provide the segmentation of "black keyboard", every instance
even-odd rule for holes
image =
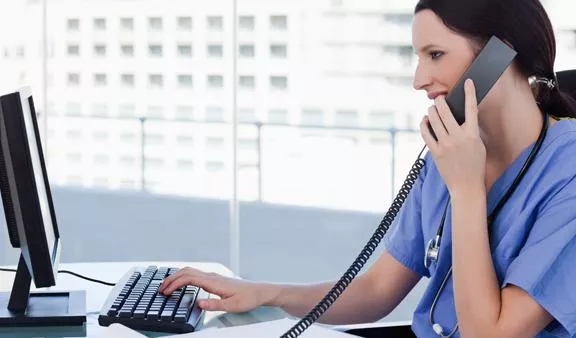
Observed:
[[[164,278],[177,271],[178,268],[149,266],[148,268],[136,267],[127,272],[110,293],[100,313],[98,320],[100,325],[107,326],[113,323],[119,323],[136,330],[160,332],[179,333],[193,332],[200,323],[203,312],[197,305],[197,300],[201,298],[208,298],[208,293],[194,286],[186,286],[174,291],[169,297],[158,293],[158,289]]]

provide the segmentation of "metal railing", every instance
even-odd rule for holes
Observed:
[[[317,130],[325,132],[328,131],[334,132],[333,136],[338,136],[338,133],[368,133],[380,136],[387,136],[391,156],[390,160],[391,172],[390,182],[392,182],[390,189],[390,195],[392,199],[396,193],[394,183],[396,179],[395,174],[395,170],[397,163],[396,147],[398,146],[397,141],[398,135],[402,133],[407,134],[416,134],[420,132],[415,129],[407,129],[391,127],[389,128],[379,128],[344,126],[337,126],[314,124],[265,123],[258,121],[252,122],[239,122],[237,126],[252,126],[256,131],[256,150],[257,186],[257,201],[263,201],[263,170],[262,166],[264,153],[263,152],[263,133],[266,128],[287,128],[299,130]],[[149,117],[116,117],[96,115],[50,115],[47,120],[50,124],[50,117],[70,119],[96,119],[124,121],[138,121],[139,134],[140,138],[139,149],[139,157],[140,163],[139,172],[140,188],[143,192],[147,190],[146,143],[147,136],[146,127],[148,123],[157,122],[183,124],[201,124],[231,126],[233,122],[225,121],[193,120],[194,119],[172,119]],[[49,136],[46,143],[50,143]],[[45,150],[49,147],[45,145]]]

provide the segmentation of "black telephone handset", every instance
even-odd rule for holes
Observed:
[[[297,337],[322,316],[344,291],[366,263],[384,237],[416,181],[425,163],[421,157],[426,147],[423,147],[400,190],[386,214],[370,239],[356,259],[335,285],[312,310],[289,330],[280,337],[282,338],[293,338]],[[487,43],[448,95],[446,100],[458,123],[463,125],[465,118],[465,104],[464,83],[467,78],[471,78],[475,84],[477,100],[479,104],[484,97],[515,57],[515,51],[496,37],[492,37]]]
[[[465,80],[469,78],[473,80],[475,86],[476,98],[479,105],[486,95],[515,57],[517,52],[497,37],[493,36],[489,40],[447,96],[446,101],[459,125],[463,124],[465,120],[465,97],[464,86]],[[436,140],[436,136],[430,124],[428,126]]]

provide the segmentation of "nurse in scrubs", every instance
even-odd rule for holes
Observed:
[[[555,78],[555,37],[548,16],[538,0],[422,0],[416,5],[413,23],[413,45],[418,61],[413,82],[415,89],[426,91],[432,102],[420,125],[421,135],[429,150],[421,173],[385,240],[385,250],[366,272],[359,275],[331,308],[320,318],[320,322],[335,324],[365,323],[383,318],[396,307],[422,277],[429,279],[427,288],[413,315],[412,330],[419,337],[576,337],[576,119],[576,102],[562,91]],[[246,311],[262,305],[277,306],[295,316],[304,316],[333,287],[334,281],[304,285],[279,284],[231,279],[186,268],[165,279],[160,291],[167,294],[186,284],[197,285],[221,297],[199,303],[203,309],[235,312]],[[519,53],[479,106],[474,95],[474,82],[466,82],[466,121],[462,126],[456,123],[444,98],[493,34],[510,45]],[[433,127],[437,140],[429,133],[428,122]]]

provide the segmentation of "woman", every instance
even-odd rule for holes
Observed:
[[[419,59],[414,79],[414,89],[425,90],[434,102],[420,125],[421,134],[429,149],[425,166],[386,239],[386,250],[366,272],[358,276],[340,298],[321,318],[321,322],[339,324],[375,321],[389,314],[424,275],[430,279],[427,289],[414,313],[412,328],[418,337],[454,336],[471,337],[576,337],[576,168],[576,121],[567,118],[576,117],[576,103],[558,89],[553,68],[555,56],[554,34],[547,15],[538,0],[421,0],[416,7],[413,25],[413,45]],[[223,298],[200,302],[205,310],[245,311],[261,305],[279,306],[294,316],[304,316],[334,284],[283,285],[235,280],[186,268],[167,278],[160,289],[166,294],[185,284],[195,284]],[[471,81],[466,84],[466,122],[461,126],[456,123],[444,99],[492,34],[498,37],[518,51],[518,55],[478,107]],[[445,211],[445,218],[437,262],[423,262],[429,240],[435,238]],[[517,187],[497,214],[491,215],[530,156],[533,161]],[[432,126],[438,140],[432,137],[428,124]],[[531,154],[543,136],[536,154]],[[529,76],[537,79],[529,83]]]

